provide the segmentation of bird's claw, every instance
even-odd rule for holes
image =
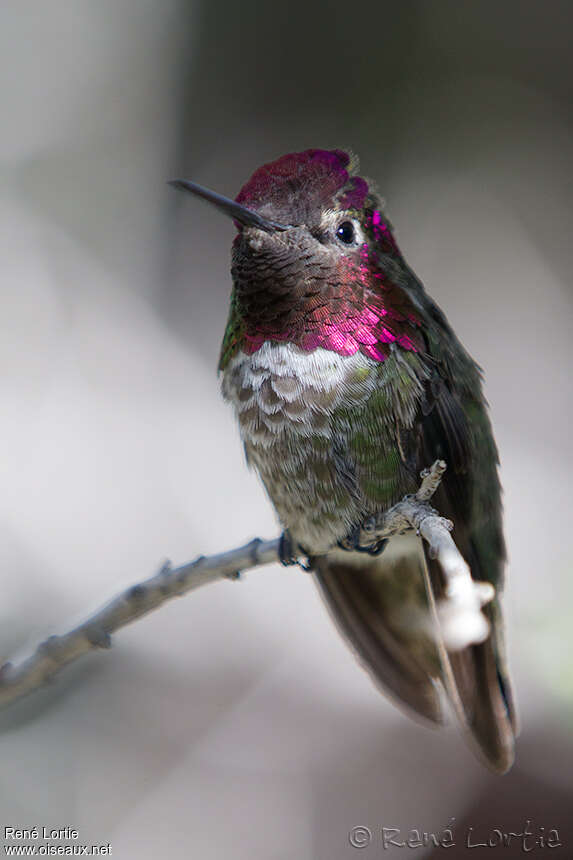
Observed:
[[[279,549],[278,553],[281,564],[287,566],[299,565],[303,570],[308,571],[312,569],[308,561],[308,554],[296,543],[293,540],[288,529],[283,531],[279,540]]]
[[[338,542],[338,546],[343,550],[348,551],[364,553],[372,556],[381,555],[389,539],[380,539],[367,544],[361,542],[361,536],[363,532],[363,526],[359,525],[352,528],[346,537]]]

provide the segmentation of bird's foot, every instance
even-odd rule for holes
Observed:
[[[352,528],[346,537],[338,542],[338,546],[345,551],[359,552],[374,556],[380,555],[388,543],[388,539],[379,539],[369,543],[365,543],[361,539],[364,532],[363,523]]]
[[[308,560],[308,553],[298,544],[294,541],[288,529],[282,532],[279,542],[279,558],[282,565],[286,566],[299,565],[302,569],[307,571],[311,569]]]

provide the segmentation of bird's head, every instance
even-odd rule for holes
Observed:
[[[414,307],[398,281],[403,262],[389,223],[376,196],[366,180],[356,174],[357,163],[345,151],[312,149],[284,156],[257,169],[233,201],[182,179],[172,183],[207,200],[233,219],[238,229],[232,252],[233,295],[230,318],[221,359],[222,367],[238,349],[254,353],[265,341],[292,342],[307,352],[322,347],[347,356],[360,351],[375,360],[384,361],[394,343],[407,350],[419,348],[419,321]]]

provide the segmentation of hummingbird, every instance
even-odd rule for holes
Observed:
[[[342,150],[311,149],[286,155],[257,169],[233,201],[185,179],[171,183],[204,199],[234,220],[237,231],[232,247],[232,292],[219,363],[223,396],[234,406],[248,464],[258,472],[283,529],[281,552],[285,564],[304,555],[336,624],[378,686],[410,714],[435,725],[445,722],[444,699],[450,698],[474,753],[493,771],[504,774],[513,763],[516,714],[505,653],[501,599],[505,557],[497,450],[482,388],[482,371],[459,341],[443,313],[404,260],[382,202],[371,183],[359,175],[357,158]],[[454,522],[454,539],[475,580],[493,583],[496,596],[484,609],[491,630],[484,642],[446,653],[416,620],[429,608],[422,567],[437,598],[444,592],[443,574],[419,537],[411,532],[366,550],[356,538],[363,523],[417,490],[421,470],[438,459],[448,466],[433,501],[440,514]]]

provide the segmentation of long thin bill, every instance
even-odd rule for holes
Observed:
[[[287,230],[289,226],[265,218],[232,200],[193,182],[181,179],[168,181],[168,184],[180,190],[184,190],[202,198],[216,207],[225,214],[245,226],[253,226],[268,232],[281,231]]]

